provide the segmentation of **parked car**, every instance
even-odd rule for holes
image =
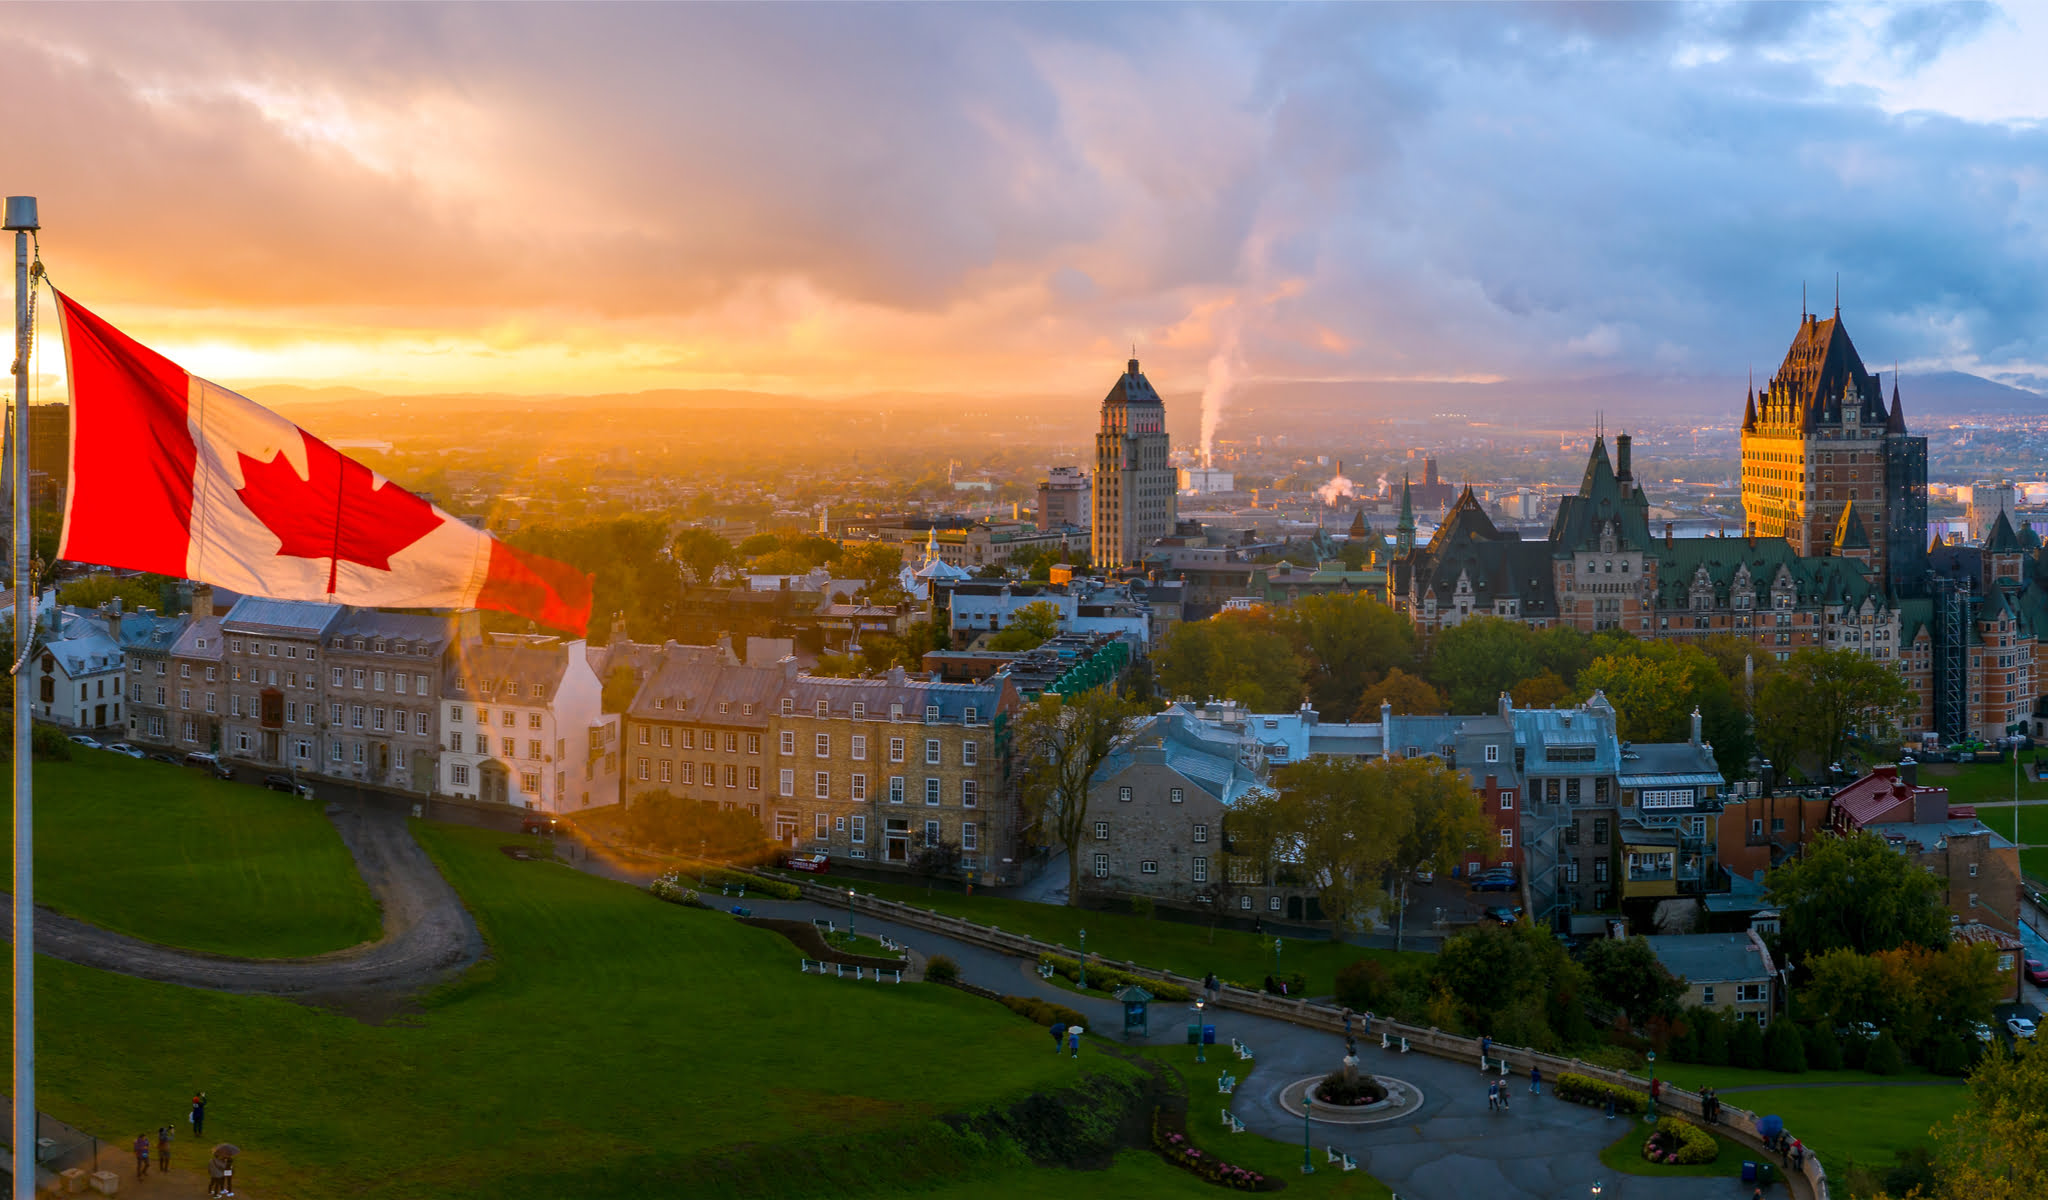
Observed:
[[[822,874],[829,872],[829,857],[821,853],[795,853],[790,856],[786,864],[788,869]]]
[[[71,743],[90,748],[103,748],[101,743],[89,736],[81,734],[75,734],[67,738]]]
[[[2006,1027],[2016,1040],[2031,1040],[2035,1038],[2037,1030],[2035,1022],[2028,1018],[2016,1016],[2007,1020]]]
[[[156,762],[174,765],[178,765],[180,760],[171,754],[159,752],[152,752],[147,755],[148,760]]]
[[[263,786],[269,790],[296,794],[306,799],[314,799],[314,792],[310,784],[295,784],[290,776],[279,774],[270,774],[263,781]]]
[[[1435,873],[1431,870],[1417,870],[1414,875],[1416,882],[1426,884],[1434,883]]]
[[[1865,1041],[1873,1041],[1878,1037],[1879,1031],[1875,1025],[1867,1022],[1857,1022],[1847,1026],[1837,1028],[1836,1033],[1839,1038],[1854,1038]]]
[[[2048,987],[2048,965],[2039,960],[2029,958],[2023,961],[2023,974],[2028,981],[2039,986]]]
[[[133,746],[123,742],[116,742],[103,747],[104,749],[136,759],[141,759],[145,757],[145,752]]]
[[[231,781],[235,778],[233,768],[220,761],[216,755],[210,752],[192,752],[185,755],[183,759],[184,765],[197,767],[205,769],[217,779]]]
[[[1517,880],[1511,875],[1485,875],[1474,880],[1471,885],[1471,890],[1477,892],[1512,892],[1518,889]]]
[[[1482,919],[1496,922],[1502,925],[1513,925],[1521,913],[1520,907],[1493,906],[1485,909],[1482,914]]]
[[[528,815],[522,820],[521,833],[528,834],[552,835],[557,831],[558,823],[554,816],[543,814]]]
[[[1983,1022],[1973,1022],[1970,1026],[1971,1032],[1978,1041],[1987,1045],[1991,1044],[1994,1040],[1995,1035],[1991,1026]]]

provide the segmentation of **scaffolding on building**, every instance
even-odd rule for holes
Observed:
[[[1934,650],[1935,727],[1945,742],[1956,742],[1968,736],[1968,679],[1967,662],[1969,625],[1972,591],[1967,579],[1944,575],[1934,580],[1934,599],[1936,611]]]

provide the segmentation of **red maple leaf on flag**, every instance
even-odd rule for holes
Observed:
[[[343,560],[388,572],[392,556],[408,548],[443,523],[428,502],[394,484],[377,485],[370,470],[301,430],[309,474],[303,479],[282,450],[266,462],[237,453],[245,484],[237,493],[246,507],[282,542],[276,555],[330,560],[329,592],[334,591],[334,575]]]

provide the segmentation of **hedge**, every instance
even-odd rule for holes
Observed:
[[[1634,1114],[1643,1112],[1647,1104],[1647,1097],[1645,1093],[1574,1073],[1562,1073],[1553,1084],[1554,1093],[1561,1099],[1602,1108],[1611,1101],[1618,1112]]]
[[[708,868],[696,873],[705,887],[743,887],[749,892],[775,899],[790,901],[801,899],[802,893],[798,885],[741,872],[717,868]]]
[[[1694,1165],[1712,1162],[1718,1157],[1719,1145],[1708,1132],[1688,1122],[1672,1117],[1658,1119],[1653,1137],[1644,1143],[1644,1157],[1651,1162],[1669,1165]]]
[[[1170,1002],[1188,1002],[1194,998],[1191,990],[1179,984],[1147,977],[1091,962],[1087,970],[1089,989],[1110,992],[1130,984],[1142,986],[1158,1000]],[[1040,966],[1050,965],[1055,973],[1065,979],[1078,983],[1080,965],[1078,959],[1046,953],[1039,957]]]
[[[1050,1026],[1056,1024],[1081,1027],[1085,1031],[1088,1027],[1087,1017],[1068,1007],[1038,998],[1009,995],[998,997],[1001,1003],[1012,1010],[1042,1025]]]

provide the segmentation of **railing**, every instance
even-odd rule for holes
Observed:
[[[902,903],[854,892],[852,905],[859,911],[1021,957],[1035,958],[1048,952],[1073,957],[1073,949]],[[1340,1034],[1344,1032],[1347,1009],[1224,986],[1214,1005]],[[1489,1056],[1523,1073],[1534,1065],[1551,1077],[1568,1072],[1639,1090],[1648,1090],[1649,1080],[1575,1059],[1494,1043],[1487,1047]],[[1482,1040],[1438,1030],[1376,1018],[1364,1033],[1380,1031],[1407,1042],[1411,1049],[1476,1064],[1481,1061]],[[1716,1131],[1762,1154],[1768,1150],[1755,1131],[1757,1114],[1723,1104]],[[1659,1089],[1660,1108],[1704,1119],[1700,1095],[1666,1086]],[[1120,970],[1177,984],[1200,994],[1203,981],[1126,961],[1115,966]],[[1808,1151],[1799,1172],[1816,1200],[1829,1200],[1827,1177],[1818,1159]],[[806,899],[840,908],[849,903],[847,891],[805,881],[795,881]]]

